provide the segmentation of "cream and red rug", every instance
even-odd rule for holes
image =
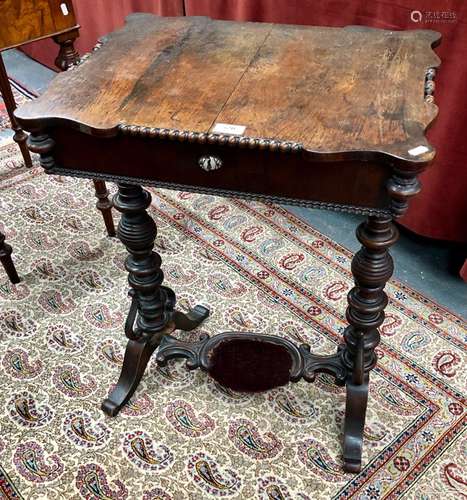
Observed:
[[[118,240],[106,238],[101,216],[95,209],[92,182],[45,176],[39,168],[25,172],[14,144],[0,149],[0,228],[14,248],[14,259],[23,281],[14,287],[0,274],[0,498],[49,499],[200,499],[304,499],[355,498],[459,499],[467,495],[465,420],[466,369],[465,364],[466,325],[462,320],[398,281],[389,282],[390,305],[383,325],[378,367],[373,372],[364,447],[364,468],[358,476],[341,472],[340,444],[345,392],[322,376],[314,385],[303,382],[258,395],[235,394],[217,385],[202,372],[188,372],[181,361],[161,370],[152,362],[131,404],[116,418],[106,418],[98,408],[119,374],[125,342],[123,325],[128,306],[126,273],[123,268],[124,250]],[[193,339],[202,332],[213,334],[228,330],[252,331],[285,336],[297,342],[307,342],[318,353],[334,353],[345,326],[346,294],[352,285],[349,252],[278,206],[153,189],[152,213],[158,224],[157,250],[162,256],[166,283],[176,291],[181,309],[200,303],[209,305],[213,314],[201,329],[186,336]]]

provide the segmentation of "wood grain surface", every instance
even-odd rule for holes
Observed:
[[[435,31],[419,30],[399,32],[358,27],[330,28],[217,21],[202,17],[162,18],[148,14],[136,14],[129,17],[124,28],[108,36],[101,47],[80,66],[67,73],[58,75],[43,96],[17,110],[16,116],[25,129],[41,128],[62,123],[93,135],[112,136],[118,134],[118,125],[122,123],[147,127],[210,132],[217,122],[245,126],[244,136],[265,138],[302,143],[305,151],[321,154],[362,151],[375,151],[410,162],[429,162],[435,151],[425,138],[425,130],[437,114],[437,106],[424,100],[425,73],[428,68],[439,66],[439,59],[431,48],[441,37]],[[415,156],[408,151],[420,146],[423,152]]]
[[[11,48],[36,40],[59,34],[79,27],[76,22],[73,7],[71,0],[0,0],[0,50]],[[64,15],[60,7],[62,3],[66,4],[68,14]]]

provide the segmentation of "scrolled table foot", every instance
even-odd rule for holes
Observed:
[[[191,331],[197,327],[208,317],[210,313],[209,309],[201,305],[197,305],[188,312],[189,313],[184,313],[175,309],[172,314],[172,320],[175,324],[175,328],[184,331]]]
[[[110,394],[108,398],[103,401],[101,408],[105,414],[112,417],[117,415],[121,409],[129,400],[138,386],[151,356],[159,343],[153,338],[144,338],[137,340],[129,340],[126,349],[121,374],[115,387]]]
[[[360,472],[362,459],[363,434],[365,422],[368,394],[369,373],[364,375],[363,383],[359,385],[355,384],[352,379],[352,375],[349,375],[346,382],[346,405],[344,429],[343,458],[345,471],[355,473]]]
[[[101,408],[106,415],[110,417],[112,417],[116,416],[119,412],[121,408],[121,405],[118,405],[116,402],[112,401],[109,397],[102,402]]]

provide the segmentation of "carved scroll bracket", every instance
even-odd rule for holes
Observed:
[[[317,355],[310,352],[310,346],[306,344],[298,346],[286,339],[281,337],[238,332],[227,332],[211,337],[204,333],[197,342],[188,342],[177,339],[170,335],[164,336],[156,354],[156,362],[161,366],[165,366],[170,359],[185,358],[187,368],[191,370],[198,368],[209,373],[214,379],[233,390],[243,390],[254,392],[271,389],[292,382],[297,382],[302,378],[309,382],[314,382],[317,373],[326,373],[334,377],[337,385],[344,385],[347,375],[347,370],[341,358],[340,350],[334,355]],[[253,366],[259,369],[245,373],[245,367]],[[266,371],[262,374],[262,366],[267,367]],[[229,384],[228,380],[235,380],[234,384]]]

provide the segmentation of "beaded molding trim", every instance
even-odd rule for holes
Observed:
[[[118,126],[119,131],[123,134],[127,135],[163,139],[167,139],[182,142],[186,141],[193,143],[216,145],[224,145],[254,149],[267,150],[274,152],[293,153],[297,153],[303,151],[303,144],[294,142],[252,137],[234,135],[211,133],[195,132],[184,130],[165,128],[156,128],[125,124],[123,123]]]
[[[104,43],[102,40],[98,40],[94,47],[90,50],[92,51],[86,53],[82,56],[80,58],[77,63],[69,67],[67,71],[70,71],[84,63],[91,55],[102,47]]]
[[[54,167],[44,169],[47,174],[60,175],[90,179],[104,180],[110,182],[122,182],[133,184],[163,188],[174,190],[191,192],[216,196],[231,197],[249,200],[257,200],[269,203],[290,205],[311,208],[323,209],[362,215],[380,216],[385,215],[391,215],[390,209],[368,208],[342,204],[298,199],[237,191],[219,189],[164,182],[153,181],[148,179],[123,176],[111,174],[106,174],[68,169],[52,166]]]
[[[425,102],[430,103],[434,103],[434,96],[435,84],[434,80],[436,73],[436,72],[435,68],[429,68],[426,73],[425,78],[425,85],[424,90]]]

